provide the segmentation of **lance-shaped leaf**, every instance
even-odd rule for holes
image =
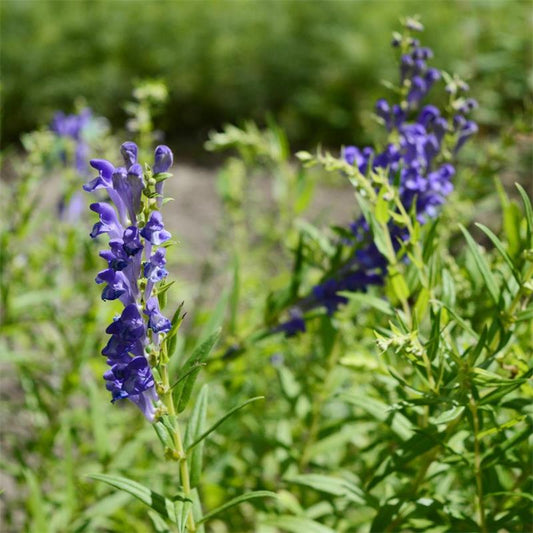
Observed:
[[[532,235],[533,237],[533,210],[532,206],[531,201],[527,193],[524,189],[520,184],[516,183],[516,186],[521,196],[524,205],[526,217],[527,225],[527,231],[528,245],[533,247]]]
[[[169,520],[173,523],[176,523],[176,515],[173,501],[150,489],[134,481],[124,477],[101,474],[93,474],[88,477],[103,482],[113,487],[130,494],[155,511],[164,518]],[[189,500],[185,496],[179,496],[174,499]]]
[[[309,487],[324,493],[346,498],[354,503],[365,504],[366,500],[364,492],[358,487],[349,481],[331,476],[316,474],[302,474],[291,476],[284,479],[287,483],[293,483]]]
[[[400,413],[392,411],[386,404],[378,400],[359,394],[351,394],[343,393],[338,396],[347,402],[364,410],[374,418],[389,425],[392,431],[398,435],[401,439],[406,440],[412,437],[414,428],[410,421],[406,417]]]
[[[499,289],[495,278],[485,258],[482,254],[477,244],[465,227],[459,224],[459,226],[473,255],[475,263],[481,274],[491,296],[495,303],[498,304],[499,300]]]
[[[201,364],[204,363],[219,337],[220,329],[213,333],[202,343],[195,349],[190,357],[185,363],[180,370],[180,376],[188,373],[187,377],[178,383],[174,389],[175,401],[178,413],[182,412],[185,408],[190,398],[195,381],[201,368]],[[190,372],[192,368],[194,371]]]
[[[335,533],[334,530],[324,525],[309,518],[288,515],[271,516],[261,522],[262,524],[280,529],[288,533]]]
[[[211,519],[215,516],[224,511],[234,506],[246,501],[253,499],[270,497],[273,498],[277,498],[277,494],[273,492],[269,491],[255,491],[236,497],[229,501],[200,518],[197,522],[199,524],[206,522]]]
[[[480,230],[484,232],[494,245],[511,270],[514,278],[519,282],[521,281],[520,273],[517,270],[511,258],[507,252],[503,243],[489,228],[484,225],[480,223],[476,223],[476,225]]]
[[[191,443],[195,442],[204,430],[206,418],[208,401],[208,386],[206,383],[201,389],[199,394],[195,402],[193,411],[187,425],[184,443],[187,451]],[[195,486],[199,483],[202,466],[203,450],[203,442],[199,441],[199,446],[194,449],[190,455],[190,471],[191,485]]]
[[[201,434],[196,435],[193,440],[192,438],[188,440],[186,438],[186,450],[187,452],[191,450],[196,446],[202,442],[208,435],[214,431],[226,420],[233,415],[233,414],[247,405],[255,401],[260,399],[264,399],[264,396],[259,396],[250,399],[239,405],[233,408],[228,412],[224,415],[207,430]],[[193,418],[191,416],[191,421]],[[189,421],[189,426],[191,423]]]

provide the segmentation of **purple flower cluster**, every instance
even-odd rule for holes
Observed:
[[[84,137],[83,132],[87,127],[92,119],[92,113],[89,108],[85,108],[78,114],[71,114],[67,115],[61,111],[56,112],[50,125],[50,130],[60,137],[72,139],[75,143],[75,149],[73,166],[77,173],[84,177],[89,175],[88,157],[89,147]],[[79,219],[81,213],[85,207],[83,197],[81,193],[77,191],[67,200],[64,196],[60,199],[58,209],[60,218],[68,222],[73,222]],[[60,154],[64,164],[68,164],[66,151],[64,149]]]
[[[126,166],[116,167],[107,160],[91,160],[90,165],[98,171],[98,176],[84,186],[86,192],[105,190],[112,203],[98,202],[91,204],[90,209],[99,215],[99,221],[95,223],[90,235],[95,238],[105,233],[109,235],[109,248],[100,252],[100,256],[107,262],[107,268],[97,274],[96,283],[103,285],[102,300],[120,300],[124,306],[122,314],[113,321],[105,331],[112,336],[102,351],[110,368],[104,375],[107,389],[112,393],[112,401],[127,398],[139,407],[148,420],[153,420],[155,411],[154,402],[158,400],[153,376],[147,358],[147,349],[150,343],[158,347],[160,340],[159,334],[168,332],[171,328],[171,323],[160,311],[158,299],[154,294],[154,285],[167,276],[165,248],[155,248],[170,239],[170,233],[164,229],[161,213],[153,209],[154,203],[149,201],[143,206],[143,192],[147,186],[142,167],[137,161],[137,146],[132,142],[125,142],[120,149]],[[173,161],[172,151],[164,145],[156,148],[153,170],[154,176],[149,178],[162,195],[162,181],[157,180],[158,174],[167,172]]]
[[[419,106],[441,74],[437,69],[428,67],[427,61],[434,55],[429,48],[421,47],[418,39],[398,37],[393,40],[393,46],[403,48],[400,60],[400,89],[405,98],[398,104],[391,104],[385,99],[378,100],[375,107],[376,114],[389,133],[390,142],[377,154],[372,147],[359,148],[355,146],[348,146],[343,149],[342,156],[347,163],[356,167],[363,176],[371,172],[385,172],[391,183],[398,181],[400,199],[407,212],[414,212],[419,223],[423,224],[437,215],[440,207],[453,189],[452,179],[456,168],[443,157],[446,151],[456,154],[464,144],[477,130],[477,125],[466,117],[477,105],[475,100],[462,98],[459,94],[469,89],[464,82],[449,83],[445,90],[453,94],[455,115],[449,121],[435,105],[425,105],[417,112]],[[374,244],[368,223],[363,216],[351,224],[353,255],[344,266],[313,288],[312,296],[306,299],[304,308],[324,307],[330,315],[348,300],[339,293],[345,291],[366,291],[369,286],[383,284],[387,271],[387,261]],[[305,330],[305,324],[299,313],[299,321],[295,322],[294,314],[299,311],[294,308],[290,319],[277,328],[289,336]],[[401,243],[409,238],[408,230],[391,222],[389,226],[393,247],[398,251]],[[418,31],[423,27],[411,19],[409,29]]]
[[[76,144],[74,165],[79,174],[87,175],[89,171],[88,166],[88,152],[89,148],[83,137],[83,131],[88,125],[92,118],[92,113],[89,108],[85,108],[78,114],[71,114],[67,115],[61,111],[56,112],[50,125],[50,130],[59,136],[73,139]],[[63,158],[66,158],[66,154],[63,154]]]

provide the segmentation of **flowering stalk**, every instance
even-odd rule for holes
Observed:
[[[160,212],[163,180],[169,177],[166,173],[172,164],[172,153],[167,146],[157,146],[153,168],[145,171],[137,161],[137,146],[131,142],[125,142],[120,149],[126,166],[116,168],[107,160],[92,160],[89,164],[98,171],[98,176],[83,187],[87,192],[105,190],[114,205],[107,202],[98,202],[91,204],[90,209],[100,215],[91,232],[91,237],[95,238],[105,233],[109,234],[109,249],[100,252],[100,256],[107,261],[107,268],[97,274],[96,283],[104,285],[102,300],[120,300],[124,306],[122,313],[105,330],[111,337],[102,352],[110,368],[104,375],[106,386],[112,395],[112,403],[125,398],[136,404],[150,422],[155,420],[155,403],[159,400],[150,363],[158,364],[161,343],[171,328],[171,323],[160,311],[157,286],[167,275],[164,243],[168,242],[171,236],[169,232],[165,230]]]
[[[438,215],[440,209],[453,189],[452,179],[456,170],[451,162],[463,145],[477,130],[477,125],[465,117],[478,105],[475,100],[463,96],[469,87],[459,79],[451,77],[427,65],[434,53],[428,48],[420,46],[419,40],[412,37],[412,31],[421,31],[424,27],[415,19],[406,19],[404,35],[394,33],[392,45],[400,50],[399,86],[395,89],[401,100],[394,105],[383,99],[378,100],[375,109],[376,115],[389,134],[385,148],[377,152],[371,147],[346,146],[342,151],[342,162],[329,157],[318,156],[317,161],[327,167],[341,169],[350,176],[362,194],[372,204],[393,202],[396,216],[385,215],[386,221],[380,224],[385,239],[381,247],[375,238],[369,221],[363,215],[349,226],[348,235],[342,239],[352,249],[347,259],[325,275],[321,282],[313,288],[312,293],[290,310],[290,319],[275,329],[291,336],[306,329],[303,312],[322,306],[330,316],[348,299],[341,292],[365,292],[371,285],[382,285],[387,275],[394,277],[398,267],[397,253],[412,237],[414,227],[407,213],[412,213],[421,226]],[[433,105],[420,106],[435,83],[443,77],[447,80],[446,91],[449,95],[449,104],[443,112]],[[399,298],[408,314],[407,300],[399,294]],[[304,160],[311,162],[312,156],[304,153]]]
[[[181,482],[186,499],[191,499],[192,493],[186,454],[183,444],[167,368],[169,357],[169,340],[175,335],[181,319],[179,307],[171,321],[162,314],[159,302],[169,285],[160,284],[167,276],[165,254],[171,235],[165,230],[160,210],[163,200],[163,185],[173,161],[173,154],[167,146],[156,147],[154,166],[143,168],[137,161],[138,148],[133,142],[125,142],[120,149],[126,166],[115,168],[109,161],[93,160],[90,165],[100,173],[83,188],[88,192],[105,189],[115,207],[106,202],[92,203],[90,208],[99,215],[99,221],[94,226],[90,236],[94,238],[106,232],[109,236],[109,249],[99,253],[109,266],[97,274],[96,282],[105,286],[102,292],[102,300],[120,299],[124,306],[122,314],[113,321],[105,331],[112,336],[102,351],[110,368],[104,375],[106,387],[112,394],[112,402],[127,399],[136,405],[150,422],[156,422],[166,413],[170,419],[171,449],[166,451],[169,458],[179,461]],[[192,509],[187,516],[188,531],[196,531]]]

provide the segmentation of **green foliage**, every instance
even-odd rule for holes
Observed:
[[[301,85],[291,103],[316,113],[292,120],[288,110],[279,122],[292,124],[292,135],[271,119],[266,130],[249,121],[210,135],[208,150],[233,150],[220,169],[217,185],[224,221],[213,226],[214,245],[199,284],[183,275],[181,250],[169,249],[169,266],[178,283],[162,285],[159,296],[175,310],[171,331],[162,344],[161,396],[174,399],[177,413],[161,407],[153,432],[129,406],[109,404],[102,386],[104,331],[116,309],[101,306],[93,282],[98,250],[87,238],[87,221],[60,222],[54,213],[58,198],[80,187],[79,178],[59,162],[62,146],[46,131],[24,136],[25,155],[9,154],[10,179],[2,182],[0,252],[0,364],[3,373],[2,400],[4,494],[6,531],[52,532],[71,531],[285,532],[360,533],[392,531],[525,531],[531,523],[531,470],[533,310],[533,215],[527,186],[530,172],[520,118],[496,139],[483,137],[465,153],[466,169],[455,181],[456,191],[436,221],[420,227],[412,213],[398,212],[394,187],[379,174],[366,178],[325,150],[298,152],[299,164],[292,159],[288,139],[304,125],[325,123],[312,132],[346,131],[328,96],[335,83],[323,85],[323,97],[314,94],[331,75],[317,68],[313,52],[349,77],[342,61],[350,55],[379,77],[365,46],[372,43],[375,13],[390,14],[383,3],[372,3],[356,25],[370,40],[354,37],[364,50],[345,50],[334,64],[330,47],[315,51],[325,40],[337,51],[345,32],[319,32],[317,18],[335,22],[341,29],[353,22],[350,3],[333,3],[326,14],[322,4],[289,3],[267,8],[258,4],[240,14],[229,4],[181,5],[163,14],[164,4],[137,8],[151,20],[190,36],[191,17],[200,11],[208,22],[201,30],[219,44],[230,37],[220,28],[230,20],[232,31],[246,27],[254,61],[279,74],[287,44],[299,58],[308,48],[313,64],[296,64],[294,76],[304,84],[307,70],[317,74],[306,93]],[[365,215],[376,243],[391,265],[385,286],[363,293],[346,293],[349,302],[332,318],[319,308],[308,314],[308,333],[288,340],[275,330],[289,308],[346,259],[338,241],[347,235],[342,226],[331,226],[312,205],[325,189],[334,185],[355,202],[353,212]],[[170,109],[195,91],[202,109],[219,109],[222,119],[237,108],[235,92],[224,105],[215,84],[207,90],[202,77],[214,72],[229,85],[238,83],[223,71],[236,47],[232,39],[222,49],[197,43],[175,51],[185,67],[201,56],[195,68],[182,68],[183,80],[169,85]],[[494,50],[480,54],[477,76],[498,75],[480,84],[480,94],[495,105],[484,108],[485,124],[493,124],[520,102],[524,80],[508,58],[522,58],[522,37],[519,32]],[[499,14],[504,28],[522,12],[516,4],[493,4],[480,14],[478,5],[463,8],[479,14],[469,29],[488,51]],[[140,84],[131,113],[143,119],[131,131],[148,146],[154,141],[152,113],[162,86]],[[262,87],[253,71],[237,93],[245,105],[253,90],[258,98],[281,98],[289,73]],[[120,16],[110,12],[118,30],[103,33],[96,58],[110,46],[126,61],[145,63],[144,55],[122,45]],[[456,21],[443,3],[427,21],[443,16],[443,30],[432,32],[433,46],[453,52],[464,41],[449,39],[448,25]],[[88,18],[72,25],[71,34],[77,38],[92,30],[90,16],[101,23],[111,3],[80,3]],[[51,16],[50,6],[8,3],[1,8],[22,22]],[[73,8],[64,3],[65,17],[55,25],[35,26],[35,32],[57,43],[61,28],[76,19]],[[387,223],[391,218],[408,229],[411,239],[395,253]],[[91,151],[99,158],[116,149],[116,140],[105,136],[91,140]],[[46,78],[41,95],[28,94],[30,110],[58,87]],[[110,60],[100,66],[116,96],[119,77]],[[74,46],[49,59],[70,67]],[[44,51],[37,50],[21,68],[24,79],[32,79],[31,62]],[[99,80],[89,61],[80,82]],[[149,60],[170,45],[155,39]],[[172,60],[162,53],[154,77]],[[263,41],[259,31],[277,27],[270,40]],[[128,23],[140,16],[134,9],[121,14]],[[150,37],[154,25],[146,23],[137,30]],[[198,123],[193,108],[182,124]],[[367,80],[357,87],[364,104]],[[294,21],[304,21],[308,26],[291,30]],[[14,57],[10,51],[6,63],[13,70]],[[66,99],[71,87],[56,95]],[[181,304],[183,292],[194,295]]]
[[[523,97],[531,87],[530,41],[531,23],[528,2],[429,2],[401,0],[393,2],[296,1],[247,3],[225,1],[128,3],[120,6],[106,0],[90,1],[51,0],[35,2],[4,0],[1,6],[3,93],[3,139],[12,142],[23,132],[49,120],[56,109],[69,109],[76,97],[83,96],[99,114],[109,118],[116,129],[124,124],[125,111],[117,102],[127,101],[136,81],[142,78],[162,79],[169,87],[169,106],[157,122],[168,135],[190,141],[190,131],[206,131],[223,123],[249,119],[264,121],[267,113],[273,111],[295,145],[308,147],[320,142],[330,146],[347,142],[366,143],[370,137],[373,124],[367,112],[376,100],[375,91],[382,79],[392,79],[393,67],[382,28],[392,28],[407,11],[421,14],[427,26],[436,29],[427,33],[427,44],[444,60],[443,69],[465,76],[477,87],[481,108],[478,120],[492,129],[524,110]]]

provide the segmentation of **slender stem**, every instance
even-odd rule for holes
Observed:
[[[310,429],[302,451],[299,466],[301,471],[305,470],[310,460],[311,447],[316,440],[318,434],[321,414],[321,411],[330,382],[333,371],[337,363],[339,356],[338,344],[335,340],[335,343],[331,350],[326,363],[326,375],[318,391],[313,398],[311,410],[312,417]]]
[[[166,364],[162,364],[160,368],[161,379],[165,392],[162,396],[162,400],[166,407],[173,422],[173,438],[177,457],[179,461],[180,477],[185,497],[191,498],[191,489],[189,472],[186,453],[184,449],[181,433],[172,395],[172,391],[170,387],[168,373]],[[191,533],[196,531],[196,526],[191,505],[187,520],[187,525],[188,529]]]
[[[481,457],[479,440],[478,436],[479,432],[479,420],[477,406],[473,397],[470,398],[470,409],[473,421],[474,437],[474,447],[475,473],[477,493],[480,528],[482,533],[487,533],[487,529],[485,517],[485,513],[483,497],[483,489],[481,465]]]

